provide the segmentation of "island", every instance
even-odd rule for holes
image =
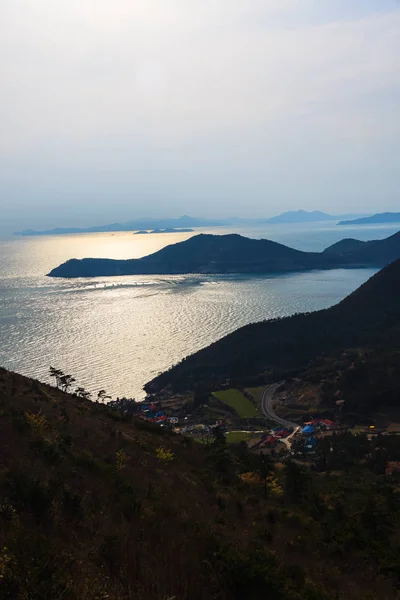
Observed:
[[[175,233],[174,229],[177,228],[181,231],[194,227],[216,227],[226,225],[232,222],[228,220],[198,218],[184,215],[177,218],[146,218],[138,219],[122,223],[117,222],[110,224],[82,228],[72,227],[61,227],[44,230],[38,230],[28,229],[14,233],[14,235],[27,236],[37,236],[60,235],[91,233],[100,233],[117,232],[134,231],[138,230],[142,232],[159,229],[166,230],[170,230]]]
[[[70,278],[85,277],[133,275],[185,274],[250,274],[277,273],[349,267],[382,267],[400,257],[400,232],[382,240],[374,240],[366,242],[350,239],[339,242],[318,253],[300,251],[276,242],[264,239],[250,239],[237,234],[220,235],[200,234],[178,243],[169,245],[158,251],[142,258],[122,260],[98,258],[71,259],[50,271],[47,276]]]
[[[276,224],[303,223],[307,223],[329,221],[337,221],[346,218],[354,217],[357,215],[339,215],[337,216],[316,210],[312,211],[306,211],[302,209],[295,211],[288,211],[274,217],[267,219],[266,223]]]
[[[349,220],[343,220],[338,223],[338,225],[366,225],[375,224],[396,223],[400,223],[400,213],[387,212],[383,213],[378,213],[371,216]]]
[[[187,228],[183,228],[179,229],[175,228],[166,228],[164,229],[154,229],[150,231],[146,230],[140,230],[136,232],[134,232],[134,235],[155,234],[168,233],[187,233],[195,231],[193,230],[195,229]]]
[[[109,224],[89,227],[60,227],[41,230],[27,229],[14,233],[14,235],[25,236],[53,236],[73,234],[137,231],[143,234],[150,230],[155,233],[162,230],[174,233],[177,228],[180,232],[187,231],[194,227],[227,227],[250,226],[270,224],[284,224],[307,223],[329,221],[337,221],[364,216],[352,214],[334,216],[320,211],[311,211],[299,210],[286,212],[270,218],[209,218],[193,217],[186,215],[176,218],[141,218],[122,223],[117,222]]]

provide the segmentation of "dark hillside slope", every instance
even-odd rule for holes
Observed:
[[[121,260],[87,258],[83,259],[72,259],[52,270],[48,276],[69,278],[80,277],[110,276],[143,274],[230,273],[275,273],[316,269],[326,269],[355,266],[383,266],[400,257],[400,232],[390,238],[364,243],[355,241],[351,245],[352,252],[348,251],[348,244],[338,252],[336,245],[321,253],[303,252],[269,240],[250,239],[236,234],[222,235],[201,234],[179,243],[168,246],[152,254],[139,259]]]
[[[4,600],[280,600],[353,600],[396,599],[395,579],[398,574],[398,529],[399,507],[394,486],[354,463],[350,475],[327,477],[305,472],[293,463],[281,469],[240,447],[228,449],[221,434],[211,446],[204,446],[142,421],[135,421],[110,408],[80,399],[35,381],[0,369],[0,598]],[[373,450],[366,446],[359,458]]]
[[[356,263],[358,261],[362,264],[373,264],[382,265],[387,264],[398,258],[397,254],[400,238],[400,234],[396,233],[389,237],[382,240],[373,240],[365,242],[353,239],[348,239],[342,240],[324,250],[323,254],[336,255],[343,260]]]
[[[346,238],[339,241],[330,246],[323,251],[324,254],[336,254],[341,255],[349,252],[353,252],[364,246],[365,242],[352,238]]]
[[[192,389],[202,383],[217,386],[227,379],[249,377],[271,369],[286,369],[303,366],[316,356],[325,355],[349,347],[363,345],[373,346],[381,343],[399,344],[400,322],[400,259],[375,275],[357,290],[337,305],[330,309],[252,324],[241,328],[206,348],[187,358],[170,370],[160,375],[146,386],[147,391],[158,391],[168,386],[175,390]]]

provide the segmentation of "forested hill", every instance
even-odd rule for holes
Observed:
[[[271,369],[290,369],[304,366],[311,360],[322,355],[327,355],[350,347],[386,345],[400,345],[400,259],[379,272],[336,306],[325,310],[252,324],[243,327],[206,348],[188,357],[170,370],[160,375],[146,385],[146,391],[158,391],[169,386],[175,390],[193,389],[202,385],[217,386],[229,379],[250,378]]]
[[[118,260],[94,258],[72,259],[55,268],[48,275],[52,277],[63,277],[67,278],[145,274],[228,273],[269,273],[345,267],[383,266],[400,257],[400,232],[386,239],[363,243],[356,240],[346,240],[346,250],[335,245],[319,253],[303,252],[269,240],[259,240],[247,238],[236,234],[222,235],[201,234],[179,243],[167,246],[155,253],[139,259]]]

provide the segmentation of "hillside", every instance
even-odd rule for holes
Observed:
[[[249,379],[271,370],[293,369],[305,365],[317,356],[328,355],[350,347],[367,346],[374,346],[379,344],[398,345],[400,329],[400,259],[379,272],[353,293],[337,305],[325,310],[252,324],[241,328],[206,348],[185,359],[170,370],[160,375],[146,385],[147,391],[158,391],[168,386],[175,390],[193,389],[202,384],[210,386],[220,385],[228,379],[234,380]]]
[[[269,240],[250,239],[236,234],[220,235],[201,234],[179,243],[168,246],[152,254],[139,259],[121,260],[87,258],[83,259],[72,259],[53,269],[48,275],[52,277],[64,277],[68,278],[144,274],[231,273],[278,273],[316,269],[326,269],[355,266],[383,266],[400,257],[400,232],[389,238],[365,243],[358,242],[358,247],[351,252],[340,252],[328,249],[321,253],[303,252]]]
[[[346,239],[336,243],[324,250],[324,254],[332,256],[335,255],[341,259],[348,262],[355,261],[360,261],[360,263],[385,265],[397,259],[397,252],[400,239],[400,233],[395,234],[382,240],[375,240],[364,242],[353,239]]]
[[[395,213],[388,212],[384,213],[378,213],[371,216],[360,218],[348,220],[343,220],[338,223],[338,225],[367,225],[371,224],[392,223],[400,223],[400,213]]]
[[[338,438],[331,449],[321,444],[317,467],[323,474],[308,473],[291,461],[283,468],[248,452],[244,446],[228,448],[220,434],[208,448],[142,421],[135,421],[110,408],[69,395],[41,383],[0,369],[0,524],[0,594],[2,599],[135,600],[262,600],[318,600],[396,598],[395,582],[399,574],[396,520],[400,515],[396,489],[384,475],[374,447],[361,438]],[[343,463],[342,448],[352,449]],[[392,448],[385,458],[395,456]]]
[[[362,241],[352,238],[345,238],[335,243],[327,248],[323,252],[326,254],[347,255],[345,254],[352,252],[357,251],[362,248],[366,242]]]

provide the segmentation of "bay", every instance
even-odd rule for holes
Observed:
[[[73,375],[79,384],[95,393],[103,387],[114,397],[122,396],[142,398],[144,383],[191,353],[213,342],[242,325],[265,319],[324,308],[336,303],[359,286],[374,273],[375,269],[343,269],[271,276],[135,276],[69,280],[46,278],[51,268],[70,258],[94,257],[127,258],[139,257],[194,235],[189,233],[137,235],[127,232],[26,238],[0,241],[0,365],[23,374],[47,381],[49,365],[55,366]],[[265,237],[303,250],[318,251],[344,237],[356,237],[360,239],[381,239],[397,231],[396,226],[346,228],[327,223],[300,225],[280,225],[208,230],[213,233],[237,232],[256,238]]]

